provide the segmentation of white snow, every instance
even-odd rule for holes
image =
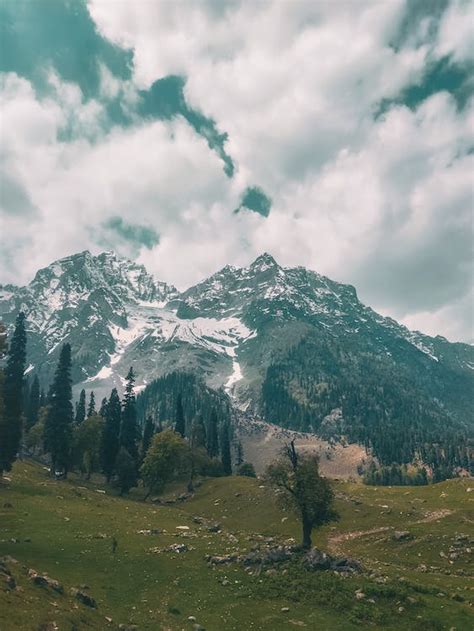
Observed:
[[[230,376],[224,386],[225,390],[231,393],[236,383],[240,381],[243,377],[243,376],[239,362],[235,358],[233,355],[232,362],[232,372]],[[235,349],[232,349],[234,352],[235,354]]]
[[[34,369],[34,365],[33,365],[30,363],[28,367],[25,369],[24,374],[25,375],[29,373],[30,371]]]
[[[89,382],[99,380],[106,379],[112,375],[112,368],[109,366],[104,366],[96,375],[87,379],[86,382]]]

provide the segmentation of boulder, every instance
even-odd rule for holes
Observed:
[[[413,537],[409,531],[394,531],[393,536],[392,534],[392,539],[396,541],[406,541],[412,539]]]
[[[83,591],[73,588],[70,593],[80,602],[86,606],[92,608],[96,608],[97,606],[95,599],[91,596]]]
[[[313,548],[307,552],[304,558],[304,563],[309,569],[316,570],[323,570],[330,569],[331,565],[331,559],[325,552],[321,551],[316,548]]]

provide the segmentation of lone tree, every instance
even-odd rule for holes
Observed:
[[[134,392],[135,374],[131,366],[126,378],[126,383],[122,414],[122,420],[120,436],[120,445],[125,449],[135,462],[137,468],[139,459],[137,443],[139,436],[137,422],[136,401]]]
[[[297,453],[292,440],[290,444],[286,446],[283,458],[272,464],[267,468],[266,477],[270,483],[281,491],[280,498],[284,506],[294,510],[300,517],[302,525],[302,549],[309,549],[312,545],[312,533],[313,529],[339,517],[333,507],[334,493],[328,480],[319,475],[319,461],[316,455]]]
[[[141,468],[141,472],[144,484],[149,489],[145,499],[153,492],[162,492],[166,485],[173,480],[183,476],[188,472],[190,464],[190,449],[188,445],[181,435],[171,429],[167,429],[155,435],[152,440]]]
[[[83,388],[80,393],[79,400],[76,406],[76,411],[75,420],[76,424],[81,424],[85,420],[86,414],[86,394]]]
[[[71,363],[71,346],[67,343],[62,347],[58,364],[51,389],[50,409],[46,420],[43,434],[45,451],[51,454],[51,475],[55,475],[56,470],[60,470],[66,478],[71,462],[72,436],[73,413],[72,398]]]
[[[116,389],[114,388],[111,393],[105,412],[105,422],[101,440],[101,461],[102,469],[109,483],[115,471],[115,466],[120,444],[120,430],[122,410],[121,409],[121,402]]]
[[[26,341],[25,316],[21,311],[17,316],[15,328],[7,355],[7,361],[4,373],[3,393],[4,411],[0,420],[0,475],[5,471],[9,471],[16,458],[20,445],[22,430],[23,394],[24,375],[26,356]]]
[[[177,400],[176,413],[175,432],[179,434],[184,438],[185,434],[185,420],[182,402],[182,395],[178,394]]]

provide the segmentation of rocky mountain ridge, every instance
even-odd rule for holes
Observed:
[[[333,410],[341,410],[338,431],[344,431],[344,417],[353,428],[366,421],[359,416],[373,417],[372,423],[397,422],[397,415],[407,422],[416,415],[417,424],[445,423],[463,427],[472,426],[473,347],[414,332],[362,305],[353,286],[338,283],[307,269],[282,267],[266,252],[245,268],[226,266],[211,277],[182,292],[153,278],[143,267],[107,251],[95,257],[86,251],[60,260],[39,271],[27,287],[0,286],[0,316],[10,327],[20,309],[27,313],[29,373],[37,373],[44,388],[50,383],[61,343],[70,342],[73,353],[75,387],[95,391],[98,397],[107,395],[112,387],[121,387],[130,364],[136,369],[138,392],[144,389],[152,380],[175,371],[195,372],[211,387],[228,393],[236,408],[299,431],[326,432]],[[354,435],[360,441],[366,438],[357,429]]]

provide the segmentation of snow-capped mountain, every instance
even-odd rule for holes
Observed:
[[[453,344],[440,337],[433,338],[407,329],[391,319],[383,317],[361,303],[353,286],[338,283],[307,269],[282,267],[268,254],[261,255],[247,268],[227,266],[209,278],[182,293],[149,275],[143,267],[109,252],[94,256],[86,251],[60,260],[39,271],[27,287],[0,286],[0,317],[10,326],[20,309],[27,313],[29,372],[38,374],[45,388],[50,383],[61,344],[67,341],[72,345],[75,384],[103,396],[115,386],[120,388],[129,366],[133,365],[137,374],[137,387],[142,389],[155,378],[175,370],[198,372],[212,388],[223,387],[241,408],[270,414],[265,388],[273,393],[272,370],[276,365],[293,372],[305,360],[311,384],[327,384],[332,369],[330,362],[359,368],[361,358],[372,357],[418,386],[421,393],[464,421],[470,405],[467,401],[474,368],[474,348],[464,344]],[[312,405],[301,374],[280,387],[300,405]],[[325,352],[336,354],[324,363]],[[308,344],[315,350],[308,360]]]

